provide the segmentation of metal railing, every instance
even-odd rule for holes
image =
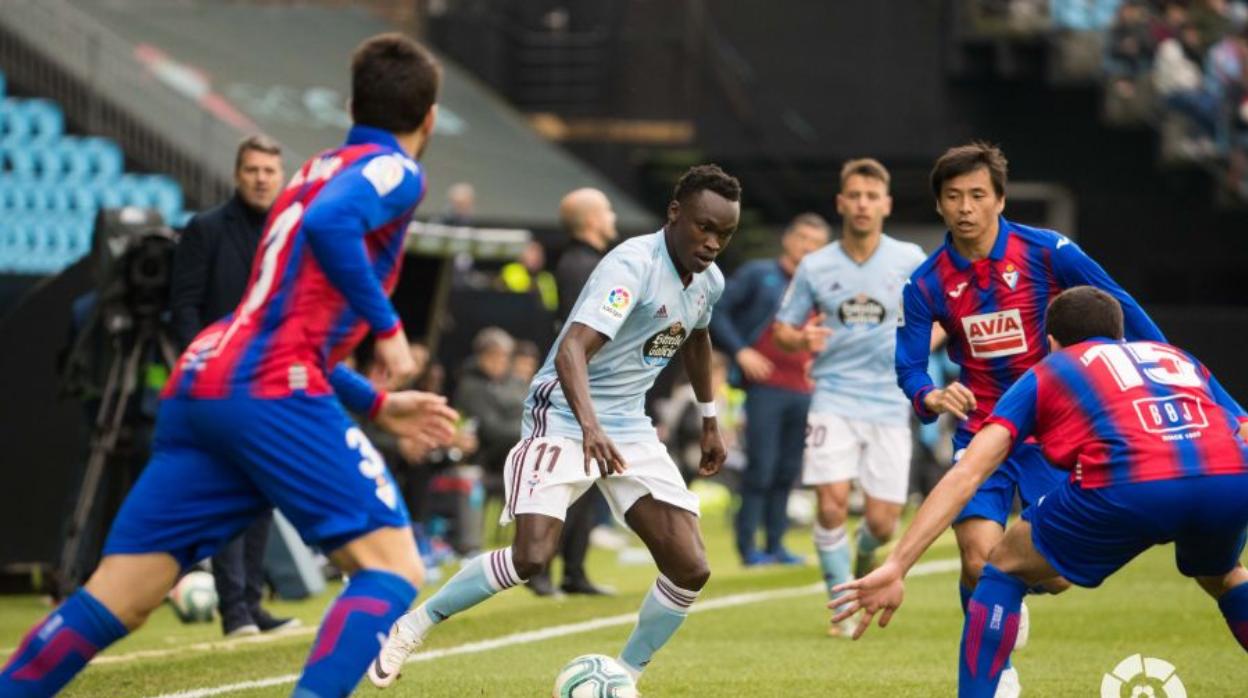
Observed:
[[[40,95],[59,101],[70,122],[91,134],[114,138],[141,168],[174,176],[193,205],[204,208],[228,196],[233,187],[232,158],[242,133],[204,109],[197,102],[162,83],[136,58],[134,45],[109,30],[80,9],[62,0],[0,0],[0,65],[16,85],[37,90]]]

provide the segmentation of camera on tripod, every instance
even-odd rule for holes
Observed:
[[[97,220],[92,252],[101,312],[106,313],[101,319],[103,327],[111,334],[129,329],[136,319],[157,321],[166,308],[172,279],[173,256],[176,239],[174,233],[164,222],[159,212],[153,209],[127,207],[101,211]]]
[[[101,522],[93,514],[102,487],[128,489],[126,460],[147,449],[139,435],[148,433],[141,426],[155,416],[143,414],[141,395],[150,389],[151,366],[162,366],[166,374],[177,358],[166,318],[173,271],[173,259],[176,237],[156,210],[130,207],[102,210],[97,217],[91,252],[96,289],[82,300],[93,309],[81,324],[65,362],[62,391],[78,396],[94,407],[90,452],[62,548],[55,580],[60,592],[67,595],[81,581],[80,574],[93,566],[94,553],[88,541],[102,539]]]

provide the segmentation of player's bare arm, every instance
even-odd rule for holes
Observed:
[[[827,340],[833,333],[832,329],[827,327],[823,324],[826,318],[825,313],[820,313],[808,319],[801,327],[778,321],[773,326],[773,336],[778,347],[787,352],[795,352],[804,351],[814,353],[822,352],[826,348]]]
[[[386,387],[391,390],[396,390],[415,378],[416,368],[404,330],[401,325],[394,332],[384,337],[380,336],[376,338],[374,349],[375,359],[382,370],[386,381]]]
[[[974,411],[977,405],[975,397],[971,391],[959,382],[954,381],[943,389],[935,389],[927,393],[923,398],[924,406],[932,412],[938,414],[947,412],[952,414],[961,420],[967,420],[970,413]]]
[[[572,324],[560,344],[555,361],[556,370],[563,393],[582,430],[585,471],[589,475],[591,459],[596,462],[601,476],[605,477],[613,472],[621,473],[627,468],[615,445],[605,434],[595,414],[589,392],[588,371],[588,362],[608,341],[606,336],[580,322]]]
[[[445,397],[430,393],[412,390],[387,393],[374,419],[382,428],[404,440],[411,440],[415,445],[428,449],[451,445],[456,433],[455,424],[459,414],[447,405]]]
[[[828,604],[828,608],[841,608],[832,621],[839,622],[861,609],[865,612],[853,636],[856,640],[866,631],[875,615],[881,613],[879,625],[884,628],[904,599],[904,576],[942,532],[946,530],[978,489],[1009,453],[1012,443],[1010,432],[1005,427],[989,423],[974,437],[963,456],[940,481],[917,512],[915,518],[884,564],[863,578],[837,586],[835,590],[844,594]]]
[[[708,328],[693,330],[682,350],[683,363],[698,402],[711,404],[715,399],[712,385],[711,370],[712,345]],[[717,417],[712,416],[702,418],[701,455],[699,474],[703,476],[715,475],[726,461],[727,453],[719,428]]]

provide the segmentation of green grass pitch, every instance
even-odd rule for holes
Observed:
[[[727,523],[718,515],[703,520],[714,574],[699,603],[753,592],[798,589],[779,598],[757,598],[729,607],[704,609],[692,615],[648,671],[639,687],[646,696],[919,696],[954,695],[960,626],[955,571],[941,571],[909,580],[906,603],[888,629],[875,628],[859,642],[827,638],[823,595],[809,588],[818,578],[817,567],[742,569],[734,558]],[[1212,601],[1174,570],[1170,546],[1147,553],[1097,590],[1076,589],[1056,597],[1031,597],[1032,643],[1014,656],[1027,696],[1100,696],[1101,677],[1125,657],[1138,653],[1171,662],[1192,697],[1248,695],[1248,660],[1228,632]],[[524,589],[513,590],[444,624],[431,635],[427,650],[452,650],[444,656],[408,665],[398,684],[383,693],[392,697],[547,696],[559,668],[572,656],[593,652],[616,655],[632,625],[622,621],[594,630],[465,652],[464,645],[529,631],[633,613],[655,574],[652,565],[618,565],[615,554],[596,550],[590,556],[595,579],[614,584],[621,593],[615,598],[540,600]],[[198,694],[251,697],[288,695],[292,685],[279,679],[297,673],[312,641],[311,630],[262,642],[221,642],[217,624],[182,625],[163,607],[142,630],[105,652],[63,694],[76,697],[151,697],[267,679],[279,680],[274,686]],[[7,657],[29,625],[48,610],[36,597],[0,598],[0,649]],[[274,604],[275,613],[296,615],[314,626],[332,595],[305,602]],[[951,538],[946,535],[925,559],[948,560],[957,556]],[[809,535],[795,530],[788,541],[793,550],[810,551]],[[364,681],[355,695],[382,695]]]

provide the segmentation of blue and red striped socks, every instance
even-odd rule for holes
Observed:
[[[302,698],[342,698],[351,694],[384,641],[392,625],[409,607],[417,594],[417,589],[401,576],[382,570],[364,570],[353,575],[345,589],[327,612],[293,695]]]
[[[988,563],[984,568],[975,590],[968,603],[959,661],[959,698],[992,698],[995,694],[1002,670],[1009,665],[1008,660],[1016,639],[1020,620],[1020,607],[1028,586],[1017,578],[1006,574]]]
[[[35,698],[53,695],[72,680],[93,656],[129,632],[117,617],[84,589],[80,589],[30,631],[12,658],[0,673],[0,695]]]
[[[1242,583],[1223,594],[1218,601],[1219,608],[1235,638],[1246,651],[1248,651],[1248,583]]]

